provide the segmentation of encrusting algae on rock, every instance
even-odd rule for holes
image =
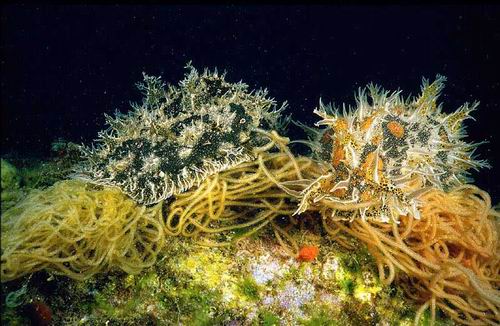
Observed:
[[[57,276],[48,281],[45,273],[35,274],[27,283],[24,299],[27,303],[33,297],[51,307],[54,325],[100,325],[105,323],[123,325],[135,324],[146,325],[317,325],[320,320],[324,324],[355,325],[376,321],[381,323],[410,325],[415,312],[413,308],[395,288],[381,288],[377,280],[376,267],[365,251],[355,252],[341,251],[328,239],[321,239],[321,245],[329,255],[314,263],[299,262],[292,257],[287,257],[273,239],[264,233],[259,239],[244,239],[234,247],[215,248],[198,246],[188,239],[180,237],[172,238],[167,246],[165,254],[155,266],[136,275],[112,272],[96,275],[82,282],[75,282]],[[20,325],[27,323],[21,313],[13,313],[23,305],[16,307],[6,307],[2,320],[6,323],[16,319]],[[294,234],[298,239],[302,234]]]

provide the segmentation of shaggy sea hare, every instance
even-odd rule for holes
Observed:
[[[342,110],[321,104],[314,112],[324,119],[315,124],[327,127],[323,129],[306,128],[311,134],[311,140],[306,142],[313,150],[314,156],[326,165],[328,172],[313,182],[302,193],[302,201],[298,212],[303,212],[310,206],[322,201],[342,210],[331,210],[337,219],[352,219],[358,215],[350,213],[348,208],[358,208],[360,218],[373,218],[384,222],[397,221],[400,215],[410,214],[418,218],[418,197],[424,192],[432,188],[447,190],[469,181],[467,169],[487,167],[487,162],[475,158],[473,153],[478,144],[467,143],[463,139],[466,135],[463,122],[477,106],[477,102],[472,104],[466,103],[457,110],[449,114],[444,113],[437,100],[444,85],[445,77],[437,76],[436,80],[431,83],[424,79],[421,93],[418,97],[404,99],[401,95],[401,91],[390,92],[372,84],[365,89],[360,89],[356,102],[356,107]]]
[[[268,129],[272,130],[280,128],[286,119],[280,119],[280,113],[286,106],[277,107],[275,101],[267,96],[267,90],[250,91],[248,85],[241,82],[232,83],[225,80],[225,74],[206,70],[200,75],[195,68],[188,64],[189,71],[178,86],[165,85],[160,78],[144,75],[144,82],[136,84],[144,96],[142,104],[132,104],[133,109],[127,114],[116,113],[115,117],[105,116],[109,127],[99,133],[98,145],[91,148],[81,146],[86,161],[78,167],[75,177],[97,184],[118,187],[137,202],[143,204],[153,204],[182,192],[201,182],[210,175],[230,168],[240,163],[254,159],[253,149],[265,143],[265,137],[259,130]]]

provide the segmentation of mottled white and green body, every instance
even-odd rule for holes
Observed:
[[[86,161],[78,167],[75,177],[100,185],[116,186],[136,201],[143,204],[153,204],[182,192],[203,181],[206,177],[239,164],[253,159],[253,148],[261,145],[265,141],[260,133],[255,132],[256,128],[273,129],[280,128],[280,114],[285,106],[277,108],[274,100],[267,97],[267,90],[250,91],[245,83],[230,83],[225,80],[225,75],[206,70],[201,75],[192,66],[188,64],[189,71],[179,85],[166,87],[160,78],[144,75],[144,83],[139,83],[138,87],[144,95],[142,105],[132,104],[133,109],[127,114],[116,113],[115,117],[105,116],[109,128],[100,132],[97,146],[90,148],[82,146]]]

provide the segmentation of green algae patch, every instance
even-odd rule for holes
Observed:
[[[19,186],[20,181],[20,177],[17,170],[15,166],[14,166],[6,160],[2,159],[1,160],[1,166],[0,170],[1,176],[1,186],[2,190],[5,189],[14,188],[18,188]]]
[[[332,308],[324,304],[312,310],[310,314],[312,316],[308,319],[304,319],[300,320],[300,325],[307,326],[334,326],[341,325],[336,321],[332,320]]]
[[[259,300],[260,296],[259,293],[259,287],[255,280],[249,277],[245,277],[244,279],[237,284],[239,292],[250,300],[255,301]]]
[[[24,194],[20,186],[21,177],[17,168],[6,160],[1,158],[1,165],[0,169],[1,175],[1,211],[4,212],[9,208],[15,205],[24,195]]]
[[[280,317],[276,314],[272,312],[267,310],[264,310],[260,312],[259,317],[257,323],[258,325],[267,326],[276,326],[280,325]]]

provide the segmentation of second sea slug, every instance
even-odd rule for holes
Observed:
[[[386,222],[397,221],[400,215],[411,214],[417,218],[419,214],[417,197],[430,188],[434,188],[446,190],[467,182],[468,169],[488,166],[485,161],[477,160],[473,155],[474,149],[480,144],[473,144],[462,141],[466,134],[462,123],[478,105],[466,103],[454,112],[447,115],[437,103],[438,96],[443,87],[445,77],[439,76],[431,84],[425,79],[420,97],[404,99],[400,91],[390,92],[370,84],[366,90],[360,90],[357,99],[356,107],[342,110],[321,104],[314,112],[322,118],[316,125],[327,127],[322,129],[307,128],[312,134],[311,140],[306,143],[312,147],[314,156],[326,165],[326,170],[331,172],[324,174],[303,191],[302,203],[297,212],[302,212],[319,201],[328,202],[337,207],[357,207],[359,216],[364,219],[371,218]],[[337,214],[338,219],[352,219],[357,216],[349,213],[344,216],[342,211],[332,210],[332,214]]]

